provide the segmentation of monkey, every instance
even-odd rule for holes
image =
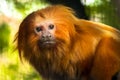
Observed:
[[[75,16],[75,12],[71,8],[61,5],[52,5],[54,6],[49,6],[33,12],[26,17],[21,23],[18,31],[16,39],[18,52],[19,52],[20,59],[23,59],[28,61],[36,70],[42,77],[43,80],[112,80],[115,75],[120,71],[120,31],[117,29],[107,25],[101,23],[95,22],[88,20],[84,20],[79,18]]]

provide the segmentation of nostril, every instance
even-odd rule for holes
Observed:
[[[44,34],[42,37],[43,38],[45,38]]]
[[[52,35],[50,34],[45,34],[41,36],[41,39],[44,40],[48,40],[52,38]]]
[[[52,37],[51,34],[48,34],[48,37]]]

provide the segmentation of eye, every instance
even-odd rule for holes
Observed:
[[[47,27],[50,29],[54,29],[54,25],[52,24],[51,24]]]
[[[38,26],[40,27],[37,27],[34,29],[38,32],[42,31],[42,27]]]

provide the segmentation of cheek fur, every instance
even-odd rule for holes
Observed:
[[[40,38],[40,36],[34,35],[32,33],[32,36],[31,34],[27,40],[29,40],[27,42],[27,46],[31,48],[30,49],[34,50],[35,52],[37,47],[38,49],[38,42]]]
[[[55,32],[55,37],[57,40],[66,44],[70,44],[70,36],[68,30],[66,29],[60,28],[62,29],[57,29]]]

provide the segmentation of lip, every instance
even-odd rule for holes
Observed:
[[[49,40],[45,40],[47,41],[40,41],[41,48],[42,47],[50,47],[55,45],[55,41]]]
[[[47,41],[43,41],[42,43],[49,44],[54,44],[56,42],[48,40]]]

